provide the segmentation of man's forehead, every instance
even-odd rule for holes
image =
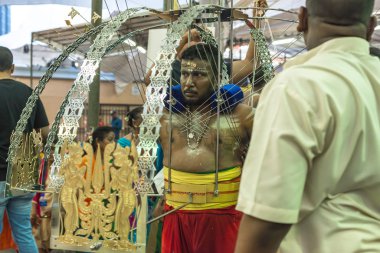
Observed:
[[[198,59],[188,60],[183,59],[181,62],[181,67],[190,68],[200,68],[205,69],[209,67],[210,65],[207,61]]]

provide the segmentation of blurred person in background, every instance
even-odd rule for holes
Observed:
[[[120,132],[122,128],[122,121],[118,116],[117,111],[111,111],[111,115],[112,117],[111,121],[111,125],[114,131],[115,137],[116,142],[118,140],[120,136]]]
[[[11,76],[14,70],[13,57],[12,53],[8,48],[0,46],[0,130],[0,216],[0,234],[2,231],[4,213],[6,210],[12,231],[13,237],[17,245],[20,252],[25,253],[38,253],[36,242],[32,234],[32,226],[30,218],[32,203],[32,199],[35,193],[29,193],[24,195],[12,197],[2,197],[5,187],[8,164],[7,159],[10,143],[11,135],[15,128],[28,99],[32,93],[32,89],[26,85],[11,78]],[[29,119],[26,128],[26,133],[30,132],[34,129],[41,132],[43,138],[46,139],[48,132],[48,127],[49,123],[42,102],[38,100],[36,106]]]

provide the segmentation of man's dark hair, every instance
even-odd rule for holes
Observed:
[[[0,46],[0,71],[5,71],[11,69],[13,62],[13,55],[11,51],[7,48],[2,46]]]
[[[113,128],[109,126],[103,126],[95,129],[92,134],[92,144],[91,142],[94,152],[97,150],[97,141],[103,141],[107,135],[108,134],[111,132],[113,132]]]
[[[323,22],[335,25],[341,25],[345,26],[354,25],[360,23],[367,25],[369,23],[370,19],[374,6],[374,0],[307,0],[306,3],[308,10],[308,14],[312,17],[317,17],[322,18]]]
[[[215,78],[217,79],[219,71],[218,64],[218,54],[220,57],[220,71],[222,70],[223,58],[219,51],[216,47],[209,44],[201,43],[197,43],[199,44],[193,45],[191,46],[184,51],[182,55],[182,60],[192,60],[196,59],[203,60],[209,62],[213,72],[213,75],[211,75],[211,78]]]
[[[143,108],[144,107],[140,106],[136,108],[135,108],[129,112],[127,114],[128,119],[127,123],[130,127],[134,128],[133,124],[133,120],[135,120],[139,118],[143,112]]]

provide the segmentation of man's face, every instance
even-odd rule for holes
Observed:
[[[134,129],[139,131],[139,128],[142,122],[142,120],[143,120],[141,115],[138,115],[135,120],[134,118],[132,121],[133,127]]]
[[[215,85],[213,80],[217,79],[213,75],[210,64],[206,61],[198,59],[192,60],[181,60],[181,87],[182,93],[185,99],[186,103],[191,104],[197,105],[202,103],[208,99],[214,91],[213,86]]]

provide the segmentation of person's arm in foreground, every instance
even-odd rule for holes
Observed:
[[[246,56],[244,60],[238,61],[234,61],[232,64],[232,69],[231,78],[233,83],[238,83],[249,75],[253,72],[253,68],[256,67],[256,70],[259,66],[257,61],[255,58],[256,53],[255,52],[255,43],[253,39],[251,37],[249,44]]]
[[[260,65],[258,59],[256,59],[256,47],[255,42],[251,37],[249,43],[248,48],[245,59],[240,61],[234,61],[232,64],[232,71],[231,76],[232,82],[236,84],[245,79],[249,75],[253,72],[253,68],[258,69]],[[251,24],[249,27],[254,28],[252,27],[260,28],[260,19],[254,19],[253,25],[248,21],[247,24]],[[261,17],[266,13],[259,10],[253,9],[253,16]],[[267,7],[266,1],[261,1],[258,3],[258,7],[263,7],[263,8]]]
[[[241,221],[239,231],[237,243],[235,250],[235,253],[276,253],[278,249],[281,242],[289,230],[291,225],[287,224],[283,224],[264,221],[248,215],[244,215]]]
[[[241,222],[236,249],[236,253],[276,253],[283,239],[286,235],[292,224],[296,224],[304,217],[318,207],[325,197],[324,192],[315,190],[313,194],[314,199],[309,198],[305,201],[305,187],[311,186],[306,184],[310,170],[313,166],[314,159],[323,151],[328,135],[333,129],[329,128],[332,118],[332,113],[329,108],[328,99],[322,101],[323,93],[315,90],[307,96],[305,90],[310,90],[317,85],[312,79],[304,75],[294,76],[292,72],[288,72],[275,79],[264,92],[255,115],[255,125],[247,157],[244,164],[241,180],[238,203],[236,208],[246,214]]]

